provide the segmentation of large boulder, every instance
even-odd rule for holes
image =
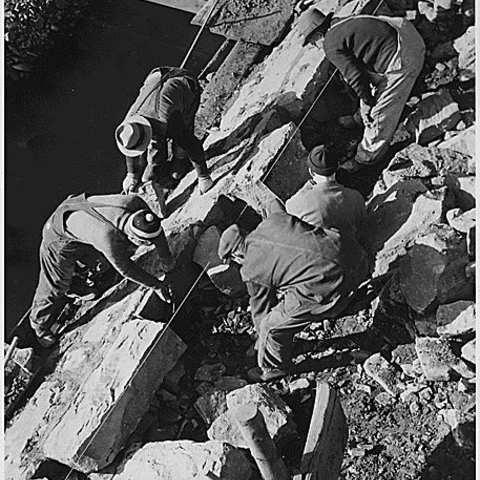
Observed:
[[[438,144],[437,148],[443,148],[455,151],[462,154],[469,155],[473,157],[475,154],[476,130],[475,124],[462,131]]]
[[[136,480],[140,479],[149,480],[209,480],[213,478],[225,480],[248,480],[251,476],[251,466],[244,453],[224,442],[214,441],[199,443],[187,440],[148,443],[128,456],[114,472],[102,474],[94,474],[88,477],[92,480],[107,480],[113,477],[117,480]]]
[[[54,371],[39,388],[5,433],[5,466],[6,478],[18,480],[28,479],[40,464],[48,457],[82,472],[92,472],[109,464],[124,446],[126,441],[148,409],[155,393],[166,375],[175,365],[186,347],[171,329],[166,329],[165,324],[135,319],[135,313],[147,291],[138,288],[122,297],[118,291],[109,304],[106,298],[98,302],[91,313],[88,322],[63,336],[60,349],[61,355]]]
[[[444,188],[429,191],[425,185],[418,179],[409,179],[394,183],[383,192],[372,197],[367,206],[367,222],[366,230],[369,234],[364,243],[373,265],[373,275],[377,276],[387,273],[406,253],[418,237],[428,232],[432,225],[444,221],[445,211],[453,206],[453,196]]]
[[[244,439],[230,410],[241,405],[246,405],[251,403],[255,404],[264,417],[267,429],[275,443],[281,442],[296,432],[296,427],[293,421],[291,409],[285,403],[268,385],[254,384],[230,392],[227,396],[227,403],[228,411],[219,416],[212,424],[208,432],[208,437],[213,440],[221,440],[240,448],[249,448]]]
[[[465,268],[469,261],[464,238],[447,225],[437,225],[430,233],[418,238],[406,257],[402,261],[398,277],[399,286],[406,303],[416,312],[423,313],[433,308],[439,304],[449,303],[458,300],[468,300],[473,298],[474,288],[465,275]]]

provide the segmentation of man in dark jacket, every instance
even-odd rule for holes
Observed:
[[[362,245],[362,238],[366,216],[365,202],[361,194],[357,191],[346,187],[336,182],[335,176],[338,166],[337,158],[330,150],[321,144],[313,148],[306,159],[312,179],[309,183],[286,202],[286,211],[290,214],[295,216],[312,225],[327,228],[337,228],[342,235],[348,235],[356,239]]]
[[[360,282],[365,279],[367,272],[367,261],[362,249],[354,239],[348,236],[341,236],[338,230],[312,226],[278,208],[270,210],[270,215],[249,235],[243,236],[237,225],[232,225],[221,236],[218,253],[223,261],[231,259],[242,265],[240,272],[249,292],[251,311],[257,338],[258,368],[249,372],[251,380],[268,380],[281,377],[292,370],[292,345],[294,335],[311,323],[338,316],[350,302]],[[282,294],[283,298],[279,303],[277,293]]]
[[[323,49],[328,60],[337,68],[360,99],[360,112],[365,128],[362,140],[358,147],[355,157],[339,167],[351,172],[359,170],[362,165],[370,165],[379,162],[385,154],[393,137],[403,109],[413,86],[422,68],[425,54],[425,45],[422,38],[411,23],[403,18],[363,15],[338,19],[332,17],[332,13],[326,16],[315,8],[310,8],[300,19],[299,28],[305,43],[310,42]]]
[[[76,261],[82,259],[92,247],[103,255],[122,276],[148,288],[155,289],[163,300],[169,301],[168,287],[166,283],[147,272],[132,261],[130,257],[136,251],[136,246],[154,244],[159,255],[167,264],[171,264],[172,259],[160,219],[153,214],[143,200],[136,195],[115,195],[89,196],[84,194],[69,197],[61,203],[44,225],[40,250],[40,275],[29,318],[32,327],[40,344],[48,348],[53,346],[58,340],[50,329],[66,303],[66,297],[74,272]]]
[[[181,175],[182,167],[186,168],[185,162],[190,158],[198,177],[200,192],[205,193],[213,184],[206,165],[205,155],[202,143],[194,134],[194,119],[200,103],[201,88],[196,77],[190,72],[184,69],[169,67],[160,67],[153,70],[147,77],[135,101],[129,110],[123,122],[117,127],[115,135],[118,148],[126,157],[127,174],[123,182],[123,188],[126,193],[133,193],[142,182],[156,181],[161,171],[166,172],[168,151],[167,140],[172,139],[173,159],[171,163],[177,168],[173,173],[174,179]]]

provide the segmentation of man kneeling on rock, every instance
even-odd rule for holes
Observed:
[[[363,250],[353,237],[341,235],[338,230],[312,226],[288,214],[279,203],[270,209],[270,215],[252,232],[245,236],[235,224],[226,229],[220,239],[218,254],[223,261],[232,260],[242,265],[240,272],[249,292],[251,310],[257,338],[256,346],[258,367],[248,371],[251,381],[266,381],[282,377],[293,370],[292,349],[294,335],[312,323],[337,317],[350,303],[359,285],[367,276],[367,259]],[[284,297],[280,302],[277,298],[277,292]]]
[[[139,284],[156,290],[162,300],[170,302],[169,289],[167,283],[150,274],[132,261],[130,257],[139,245],[155,245],[160,258],[171,265],[172,259],[160,219],[153,214],[143,200],[135,195],[114,195],[92,196],[83,194],[76,196],[70,196],[60,204],[44,225],[40,250],[40,275],[29,318],[31,326],[34,331],[41,346],[49,349],[59,341],[50,329],[67,302],[66,294],[70,286],[74,273],[76,261],[81,259],[92,247],[103,254],[106,258],[121,275]]]

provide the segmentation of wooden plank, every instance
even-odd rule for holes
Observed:
[[[338,480],[343,459],[343,454],[346,446],[348,430],[344,413],[336,392],[334,388],[323,382],[317,382],[316,397],[310,427],[301,462],[300,473],[295,476],[293,480]]]
[[[143,0],[145,1],[172,8],[185,11],[196,14],[202,9],[205,4],[206,4],[207,0]]]

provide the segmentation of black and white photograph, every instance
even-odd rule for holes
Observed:
[[[3,191],[3,267],[4,413],[2,479],[13,480],[476,480],[476,162],[478,158],[476,54],[480,44],[475,0],[3,0],[3,159],[0,171]]]

